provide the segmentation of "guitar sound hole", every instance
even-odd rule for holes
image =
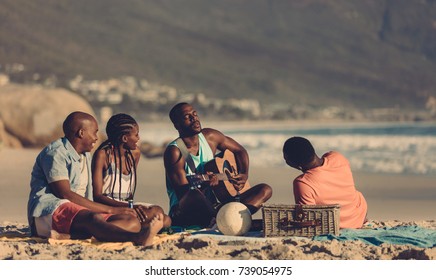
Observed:
[[[225,160],[223,164],[223,173],[227,174],[231,173],[229,174],[234,174],[235,172],[234,173],[234,168],[232,166],[229,161]]]

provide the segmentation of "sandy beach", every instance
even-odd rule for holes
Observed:
[[[60,244],[53,240],[44,241],[21,238],[28,233],[26,207],[29,190],[30,173],[39,149],[11,149],[3,148],[0,152],[0,233],[4,236],[0,241],[0,259],[59,259],[63,260],[78,259],[147,259],[151,260],[168,259],[258,259],[262,260],[285,259],[352,260],[409,259],[436,259],[436,248],[422,248],[410,245],[401,245],[383,244],[379,246],[369,245],[359,241],[340,242],[336,241],[314,241],[310,239],[293,237],[285,238],[236,237],[204,235],[174,235],[158,241],[150,248],[135,247],[131,244],[112,244],[120,247],[113,249],[98,244],[90,246],[82,243]],[[431,176],[389,175],[354,173],[355,180],[359,190],[365,195],[369,206],[369,227],[391,227],[405,225],[413,225],[436,230],[436,190],[435,186],[436,178]],[[159,204],[168,212],[168,201],[165,189],[163,165],[161,158],[151,159],[142,158],[138,167],[139,185],[136,194],[136,200]],[[251,168],[249,180],[253,184],[264,182],[269,183],[273,188],[273,196],[269,203],[293,204],[293,195],[291,185],[292,180],[298,173],[288,168]],[[259,211],[253,218],[262,218]]]

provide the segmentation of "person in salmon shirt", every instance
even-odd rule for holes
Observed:
[[[316,154],[315,150],[310,141],[305,138],[296,136],[288,139],[284,144],[283,149],[283,153],[284,159],[288,165],[303,172],[303,173],[295,178],[293,182],[294,199],[296,204],[317,205],[336,204],[340,204],[340,228],[361,228],[366,221],[368,206],[363,194],[356,189],[352,173],[349,162],[343,155],[336,151],[332,151],[325,153],[321,158]]]

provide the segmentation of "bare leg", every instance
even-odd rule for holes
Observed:
[[[245,192],[241,194],[240,198],[240,202],[247,206],[252,214],[256,213],[260,208],[262,204],[266,202],[267,200],[271,198],[272,194],[272,188],[268,185],[263,183],[255,186],[251,188]]]
[[[82,236],[90,235],[101,241],[114,242],[126,242],[130,241],[137,245],[151,245],[153,238],[162,227],[163,225],[162,216],[158,216],[151,226],[146,229],[142,229],[138,232],[134,232],[128,231],[104,220],[100,214],[86,210],[82,210],[77,214],[72,223],[70,231],[71,235]]]
[[[107,219],[107,223],[108,222],[121,228],[127,231],[136,233],[140,231],[141,229],[141,224],[140,224],[138,219],[135,217],[131,215],[113,215]]]
[[[213,207],[212,203],[205,197],[201,191],[188,191],[180,201],[175,220],[173,224],[183,226],[198,225],[206,227],[210,225],[211,221],[216,215],[216,211]]]

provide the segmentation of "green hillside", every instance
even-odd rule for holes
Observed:
[[[0,64],[21,63],[27,67],[26,74],[56,75],[61,84],[80,73],[87,79],[103,79],[128,75],[174,86],[181,90],[193,92],[202,92],[210,96],[222,97],[257,98],[264,102],[296,103],[301,102],[317,105],[339,104],[348,106],[371,107],[397,106],[422,108],[429,95],[436,95],[436,0],[338,0],[334,1],[312,0],[227,0],[215,1],[193,0],[130,0],[122,1],[110,0],[76,1],[54,0],[1,0],[0,5]]]

